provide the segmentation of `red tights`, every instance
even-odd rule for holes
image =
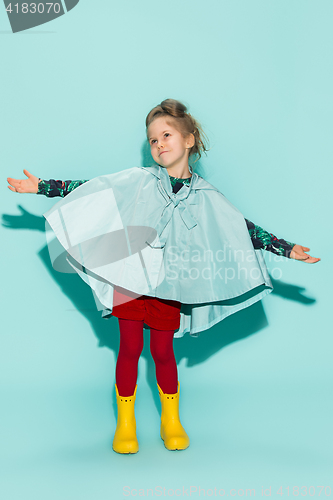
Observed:
[[[138,363],[143,347],[143,320],[134,320],[118,318],[120,333],[120,344],[116,367],[116,383],[120,395],[125,397],[133,395],[137,379]],[[150,350],[155,363],[157,381],[161,389],[164,393],[171,394],[177,393],[178,387],[177,366],[173,349],[173,340],[174,330],[157,330],[150,327]]]

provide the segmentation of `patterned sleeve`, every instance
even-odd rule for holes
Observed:
[[[285,257],[290,258],[290,254],[293,247],[296,244],[283,239],[279,239],[271,233],[268,232],[259,226],[246,219],[245,219],[247,226],[254,248],[256,249],[260,248]]]
[[[38,188],[37,194],[41,194],[50,197],[54,197],[59,196],[64,197],[76,188],[89,180],[68,180],[64,181],[51,179],[47,180],[39,179]]]

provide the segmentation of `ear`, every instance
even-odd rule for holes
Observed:
[[[193,134],[191,134],[193,133],[189,134],[187,138],[186,145],[189,149],[193,147],[195,143],[195,138]]]

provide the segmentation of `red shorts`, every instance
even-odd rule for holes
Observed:
[[[119,318],[123,319],[144,320],[144,323],[150,327],[159,330],[175,330],[179,328],[180,324],[180,313],[181,303],[176,301],[167,300],[143,295],[139,296],[129,291],[119,287],[115,287],[113,297],[113,304],[112,315]]]

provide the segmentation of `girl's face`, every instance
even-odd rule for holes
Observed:
[[[148,126],[147,135],[151,150],[152,157],[156,163],[164,167],[169,168],[179,166],[188,166],[188,157],[190,148],[194,145],[194,137],[191,133],[186,140],[181,133],[170,124],[165,117],[158,117]]]

